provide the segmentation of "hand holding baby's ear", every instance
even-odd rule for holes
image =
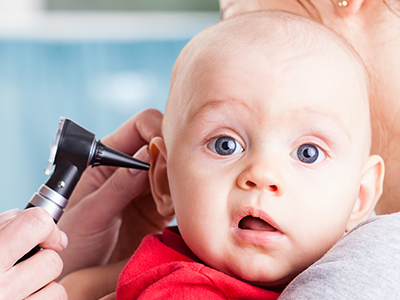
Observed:
[[[174,209],[170,192],[168,179],[167,174],[167,156],[165,144],[163,138],[159,137],[154,137],[149,146],[149,152],[151,160],[150,165],[149,176],[151,189],[157,208],[158,212],[165,217],[174,216]]]
[[[363,171],[363,175],[361,181],[359,195],[348,223],[346,229],[346,231],[350,230],[357,225],[362,221],[368,218],[372,213],[375,208],[377,202],[382,194],[383,189],[384,169],[384,161],[379,155],[373,155],[368,158],[367,162],[364,167]]]

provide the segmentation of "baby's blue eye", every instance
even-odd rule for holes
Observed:
[[[293,151],[291,154],[292,157],[299,160],[304,163],[309,164],[313,164],[318,163],[325,159],[326,157],[323,151],[318,147],[312,144],[303,144]]]
[[[207,146],[210,150],[220,155],[226,156],[240,153],[244,150],[243,149],[239,142],[238,142],[234,139],[228,136],[223,136],[212,140]]]

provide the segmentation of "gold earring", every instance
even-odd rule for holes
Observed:
[[[339,2],[336,4],[340,7],[346,7],[348,4],[349,3],[345,0]]]

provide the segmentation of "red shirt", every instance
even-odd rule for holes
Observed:
[[[118,283],[116,299],[128,300],[133,299],[253,299],[277,299],[279,294],[249,284],[234,278],[224,273],[209,267],[200,261],[191,251],[184,242],[176,226],[164,229],[163,234],[155,234],[146,236],[121,273]]]

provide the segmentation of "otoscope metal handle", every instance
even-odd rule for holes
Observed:
[[[57,223],[63,213],[68,200],[45,185],[42,185],[36,193],[34,194],[25,208],[26,209],[33,207],[41,207],[47,211],[53,218],[54,222]],[[41,250],[41,247],[37,245],[16,262],[17,264],[31,257],[39,251]]]
[[[42,185],[37,192],[33,195],[25,209],[31,207],[41,207],[45,209],[53,218],[56,223],[57,223],[64,211],[65,206],[67,205],[68,199],[67,199],[58,193],[54,191],[45,185]]]

